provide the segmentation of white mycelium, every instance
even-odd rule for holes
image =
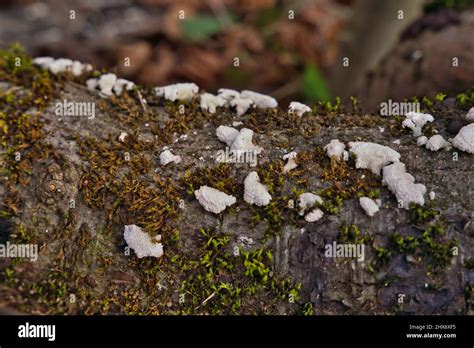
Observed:
[[[356,155],[356,167],[370,169],[374,174],[379,175],[382,168],[387,165],[394,162],[399,162],[400,154],[396,151],[386,146],[374,143],[368,142],[349,142],[350,152]]]
[[[127,244],[136,254],[138,258],[149,257],[161,257],[163,254],[163,247],[161,243],[158,242],[161,240],[161,235],[154,239],[147,233],[142,230],[141,228],[136,225],[125,225],[124,232],[124,238]]]
[[[383,178],[382,183],[387,186],[392,193],[394,193],[401,207],[408,209],[411,203],[414,203],[423,206],[425,202],[424,197],[427,188],[422,184],[415,184],[415,180],[413,176],[406,172],[406,168],[404,163],[399,162],[383,167]]]
[[[347,161],[349,158],[349,154],[345,149],[345,144],[344,144],[337,139],[333,139],[324,148],[324,151],[325,149],[327,154],[330,158],[334,158],[337,160],[341,160]]]
[[[180,100],[186,101],[191,100],[194,96],[198,94],[200,88],[194,83],[178,83],[170,85],[161,87],[155,87],[155,94],[160,97],[164,97],[167,100],[173,101]]]
[[[311,111],[311,108],[308,106],[304,104],[297,102],[294,101],[289,104],[289,108],[288,111],[289,113],[293,113],[300,117],[305,113]]]
[[[452,144],[457,148],[463,151],[473,154],[474,152],[474,123],[472,123],[462,128],[456,136],[452,141]]]
[[[245,202],[259,206],[264,206],[269,204],[272,198],[267,189],[264,185],[260,183],[260,178],[256,172],[250,172],[244,181],[244,198]]]
[[[361,206],[368,216],[373,216],[379,211],[379,207],[377,203],[375,201],[368,197],[362,197],[358,199]]]
[[[236,198],[223,192],[208,186],[202,186],[194,192],[196,197],[205,210],[213,213],[218,214],[225,210],[227,207],[232,205],[236,203]]]
[[[405,115],[406,119],[401,123],[404,128],[407,127],[411,129],[413,134],[413,136],[418,137],[422,135],[422,129],[424,125],[428,122],[433,122],[435,117],[431,116],[433,115],[416,112],[409,112]]]

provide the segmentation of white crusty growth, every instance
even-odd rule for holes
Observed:
[[[308,106],[304,104],[297,102],[294,101],[290,103],[288,111],[289,113],[293,113],[300,117],[305,113],[311,111],[311,108]]]
[[[240,97],[240,92],[237,91],[232,89],[222,88],[218,90],[218,96],[224,99],[228,102],[229,102],[232,100]]]
[[[461,150],[469,153],[474,154],[474,123],[472,123],[462,128],[452,141],[452,144],[457,148]]]
[[[105,74],[101,75],[98,81],[98,86],[102,94],[106,95],[107,96],[111,96],[113,93],[113,89],[117,80],[117,76],[112,73],[108,73],[110,74]]]
[[[415,180],[413,176],[406,172],[406,168],[404,163],[399,162],[383,167],[383,178],[382,183],[387,186],[392,193],[396,196],[397,200],[401,206],[406,209],[409,209],[410,204],[413,203],[423,206],[425,202],[424,197],[427,188],[422,184],[415,184]]]
[[[288,161],[287,162],[283,168],[283,173],[287,173],[298,166],[296,162],[295,161],[296,156],[297,158],[297,153],[293,151],[283,156],[283,159]]]
[[[118,96],[122,93],[124,88],[127,90],[132,90],[135,85],[134,83],[125,79],[117,78],[116,74],[110,73],[101,75],[100,78],[92,78],[87,80],[86,83],[87,89],[91,91],[95,91],[98,86],[100,91],[100,93],[108,97],[114,93]]]
[[[231,146],[234,141],[239,134],[239,130],[235,128],[221,125],[216,130],[216,134],[218,138],[220,141],[225,143],[229,146]]]
[[[181,158],[179,155],[176,155],[172,154],[170,150],[166,150],[160,153],[160,162],[162,165],[166,165],[172,162],[176,163],[180,163],[182,159]]]
[[[88,71],[92,71],[92,66],[89,64],[84,64],[78,61],[74,61],[70,59],[61,58],[57,59],[50,57],[38,57],[33,59],[33,63],[40,66],[45,69],[48,69],[51,73],[56,74],[63,72],[69,71],[75,76],[79,76]]]
[[[238,135],[240,131],[235,128],[221,125],[216,130],[216,134],[217,136],[220,141],[226,143],[230,147]]]
[[[218,214],[225,210],[227,207],[232,205],[236,203],[236,198],[232,196],[211,187],[205,186],[201,186],[200,189],[194,192],[196,197],[205,210],[213,213]]]
[[[423,146],[427,144],[428,140],[429,139],[425,136],[421,136],[417,138],[417,145],[419,146]]]
[[[434,120],[433,116],[429,114],[427,114],[416,112],[409,112],[405,115],[406,119],[401,123],[404,128],[407,127],[411,129],[413,134],[413,136],[418,137],[422,135],[422,129],[424,125],[428,122],[433,122]]]
[[[247,99],[243,98],[239,92],[235,90],[223,88],[218,90],[218,96],[226,100],[226,104],[236,108],[237,116],[241,116],[246,113],[248,109],[252,106],[253,102],[251,99]]]
[[[113,87],[113,92],[117,95],[121,95],[123,91],[124,87],[127,91],[129,91],[133,89],[135,85],[134,83],[128,80],[120,78],[119,77]]]
[[[251,91],[247,90],[245,90],[241,92],[240,97],[244,99],[248,99],[252,101],[257,108],[265,109],[268,108],[275,108],[278,106],[278,102],[272,97],[266,95]]]
[[[155,94],[160,97],[164,97],[167,101],[168,100],[172,101],[181,100],[185,101],[190,100],[199,93],[199,87],[194,83],[178,83],[170,85],[161,87],[155,87]]]
[[[127,244],[136,254],[138,258],[149,257],[161,257],[163,254],[163,247],[161,243],[158,242],[161,240],[161,235],[159,235],[155,238],[150,237],[150,235],[142,230],[141,228],[136,225],[125,225],[124,232],[124,238]]]
[[[437,134],[435,135],[434,135],[428,140],[426,144],[426,148],[432,151],[437,151],[444,148],[445,149],[449,149],[451,148],[451,144],[444,139],[441,135]]]
[[[324,212],[321,209],[317,208],[313,210],[305,216],[305,221],[310,222],[315,222],[319,220],[324,216]]]
[[[356,156],[356,167],[370,169],[374,174],[379,175],[382,168],[387,165],[394,162],[399,162],[400,154],[396,151],[386,146],[375,143],[367,142],[349,142],[350,151]]]
[[[226,99],[223,98],[209,93],[205,93],[200,96],[200,107],[202,110],[206,110],[210,113],[212,114],[216,112],[216,108],[224,106],[226,103]]]
[[[321,197],[313,193],[309,192],[305,192],[298,197],[298,207],[300,208],[299,215],[304,215],[304,214],[307,209],[311,209],[316,203],[320,204],[324,203]]]
[[[245,202],[259,206],[264,206],[269,204],[272,198],[267,189],[264,185],[260,183],[260,178],[256,172],[250,172],[244,181],[244,198]]]
[[[349,158],[349,154],[345,149],[345,144],[344,144],[337,139],[332,139],[330,143],[325,146],[324,149],[329,157],[332,158],[336,158],[334,159],[339,160],[343,159],[346,162]]]
[[[377,203],[375,201],[368,197],[362,197],[358,199],[361,206],[368,216],[373,216],[379,211],[379,207]]]
[[[242,128],[230,146],[231,151],[249,152],[251,151],[255,154],[260,154],[264,148],[254,145],[252,141],[254,132],[250,129],[246,128]]]
[[[474,122],[474,107],[472,107],[468,112],[466,115],[466,120],[469,122]]]
[[[234,99],[229,102],[231,106],[236,108],[237,116],[241,116],[246,113],[249,108],[253,105],[253,101],[249,99],[239,98]]]

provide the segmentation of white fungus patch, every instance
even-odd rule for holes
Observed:
[[[427,188],[422,184],[415,184],[415,180],[413,176],[406,172],[405,163],[399,162],[383,167],[383,177],[382,184],[386,185],[391,192],[396,196],[397,200],[401,206],[406,209],[409,209],[410,204],[413,203],[423,206],[425,202],[424,197]]]
[[[474,152],[474,123],[472,123],[462,128],[452,141],[453,146],[463,151],[473,154]]]
[[[230,151],[236,151],[241,153],[246,152],[252,152],[257,155],[263,151],[263,148],[253,144],[252,140],[254,132],[250,129],[246,128],[242,128],[239,132],[230,146]]]
[[[125,90],[129,91],[133,89],[135,85],[134,83],[128,80],[122,78],[118,78],[116,82],[113,87],[113,92],[117,95],[121,95],[125,87]]]
[[[194,83],[179,83],[160,87],[155,87],[154,91],[157,96],[163,97],[167,100],[173,101],[180,100],[187,101],[191,100],[194,96],[198,94],[200,88]]]
[[[232,205],[236,203],[236,198],[223,192],[208,186],[202,186],[194,192],[195,196],[206,211],[218,214],[225,210],[227,207]]]
[[[407,127],[411,129],[413,134],[413,136],[418,137],[422,135],[422,129],[425,124],[429,122],[433,122],[435,117],[431,116],[433,115],[416,112],[409,112],[405,115],[406,119],[402,122],[402,127]]]
[[[283,168],[283,173],[287,173],[298,166],[296,162],[295,161],[296,156],[297,158],[297,153],[293,151],[283,156],[283,159],[288,161],[287,162]]]
[[[216,111],[217,107],[221,107],[225,105],[227,100],[223,98],[209,93],[205,93],[200,96],[200,107],[202,110],[206,110],[213,115]]]
[[[349,158],[349,153],[344,149],[346,148],[345,144],[341,142],[337,139],[333,139],[324,147],[324,151],[325,149],[327,154],[329,158],[336,158],[334,159],[339,160],[343,159],[346,162]]]
[[[429,196],[430,200],[434,200],[436,196],[436,195],[434,191],[430,191],[432,192],[429,192]]]
[[[125,140],[128,135],[126,132],[121,132],[118,138],[119,141],[121,142],[125,142]]]
[[[100,81],[96,78],[91,78],[86,81],[86,86],[89,91],[95,91],[98,85],[98,81]]]
[[[218,96],[224,99],[228,102],[232,101],[232,100],[240,97],[240,92],[237,91],[232,89],[231,89],[222,88],[218,90]]]
[[[179,155],[176,155],[172,154],[170,150],[164,150],[164,151],[160,153],[160,161],[161,165],[166,165],[172,162],[176,163],[180,163],[182,159],[181,158]]]
[[[243,125],[243,122],[241,121],[233,121],[232,124],[233,127],[237,127]]]
[[[429,139],[425,136],[421,136],[417,138],[417,145],[419,146],[423,146],[427,144],[428,140]]]
[[[360,199],[359,197],[359,202],[362,208],[368,216],[372,217],[373,216],[379,211],[379,205],[372,199],[368,197],[361,197]]]
[[[305,113],[311,111],[311,108],[308,106],[299,102],[296,102],[294,101],[290,103],[289,106],[288,112],[292,114],[294,113],[295,114],[300,117]]]
[[[244,181],[244,198],[245,202],[259,206],[265,206],[269,204],[272,198],[268,191],[267,187],[260,183],[260,178],[256,172],[250,172]]]
[[[466,115],[466,120],[469,122],[474,122],[474,107],[472,107],[468,112]]]
[[[232,127],[220,125],[216,130],[216,135],[220,141],[225,143],[229,146],[231,146],[234,141],[239,134],[239,130],[236,129]]]
[[[88,71],[92,71],[92,66],[89,64],[84,64],[78,61],[74,61],[70,59],[64,58],[55,59],[52,57],[38,57],[33,59],[33,63],[45,69],[48,69],[51,73],[56,74],[70,71],[74,76],[79,76]]]
[[[374,174],[379,175],[382,168],[387,165],[394,162],[399,162],[400,154],[396,151],[386,146],[375,143],[367,142],[349,142],[350,152],[356,155],[356,168],[363,168],[370,169]]]
[[[162,239],[160,234],[156,238],[152,238],[148,233],[144,232],[141,228],[136,225],[125,225],[124,232],[124,238],[127,244],[136,254],[138,258],[149,257],[155,257],[160,258],[163,254],[163,247],[161,243],[158,242]]]
[[[300,210],[298,215],[304,215],[305,211],[308,209],[312,208],[316,203],[320,204],[324,203],[321,197],[313,193],[309,192],[305,192],[298,197],[298,206]]]
[[[256,107],[262,109],[272,108],[276,108],[278,106],[278,102],[272,97],[266,95],[251,91],[247,90],[245,90],[241,92],[240,97],[243,99],[247,99],[251,100]]]
[[[253,105],[253,101],[249,99],[241,98],[240,97],[234,99],[230,101],[230,105],[236,109],[237,115],[239,117],[246,113],[251,106]]]
[[[105,74],[101,75],[98,82],[98,86],[100,90],[100,92],[106,96],[111,96],[113,93],[113,86],[114,88],[116,81],[117,83],[117,76],[112,73],[108,73],[110,74]]]
[[[52,57],[35,57],[32,62],[37,65],[43,68],[48,68],[51,63],[55,61],[56,60]]]
[[[317,208],[316,208],[305,216],[305,221],[310,222],[315,222],[319,220],[324,216],[324,212],[321,209]]]
[[[429,139],[426,144],[426,148],[432,151],[437,151],[441,149],[447,149],[451,148],[451,144],[447,141],[441,136],[441,135],[438,134],[434,135],[430,138]]]

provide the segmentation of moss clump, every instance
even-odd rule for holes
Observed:
[[[232,176],[232,169],[230,165],[221,163],[213,167],[196,168],[190,171],[187,171],[180,176],[180,183],[182,187],[184,187],[186,192],[189,196],[194,197],[194,191],[199,189],[202,186],[208,186],[224,192],[231,195],[234,195],[239,185]]]
[[[342,244],[369,244],[373,239],[370,235],[362,233],[357,225],[353,224],[346,225],[344,224],[341,229],[341,231],[338,237],[338,242]]]
[[[430,224],[423,232],[421,237],[411,236],[402,236],[400,233],[396,232],[391,235],[389,244],[386,249],[380,248],[376,248],[376,256],[381,264],[386,264],[395,253],[410,254],[420,256],[423,260],[431,269],[436,270],[446,266],[450,263],[453,256],[453,248],[457,245],[456,241],[443,239],[445,233],[443,225],[439,224]]]
[[[342,207],[344,201],[361,195],[368,196],[376,191],[376,187],[380,187],[380,183],[377,179],[374,174],[367,170],[363,171],[364,179],[359,171],[356,170],[352,158],[349,163],[344,161],[338,161],[331,159],[329,164],[325,164],[323,175],[323,181],[329,183],[329,187],[319,191],[320,196],[325,200],[322,206],[323,211],[330,214],[337,214],[339,209]]]
[[[439,212],[433,209],[432,209],[422,206],[415,204],[411,204],[409,208],[410,219],[412,223],[423,223],[433,219],[434,218],[439,215]]]
[[[196,257],[186,262],[183,267],[185,275],[180,287],[180,301],[176,313],[183,314],[237,314],[242,313],[263,314],[274,313],[276,307],[280,301],[295,302],[299,300],[298,293],[301,285],[292,286],[288,279],[281,279],[273,275],[271,268],[272,256],[271,252],[262,248],[251,251],[244,251],[240,248],[237,252],[229,250],[229,237],[215,231],[200,229],[201,240]]]
[[[151,163],[142,154],[131,152],[127,162],[121,150],[111,139],[107,142],[99,142],[92,138],[83,139],[77,138],[80,149],[80,156],[89,163],[81,180],[83,200],[91,207],[107,210],[108,221],[123,224],[136,223],[153,235],[170,232],[173,230],[171,224],[179,216],[179,196],[174,181],[162,179],[158,174],[154,175],[151,181],[143,175],[151,171]]]

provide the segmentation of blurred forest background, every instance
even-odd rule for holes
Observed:
[[[352,95],[360,96],[369,106],[390,98],[404,98],[415,95],[434,96],[437,92],[456,93],[472,87],[474,71],[474,0],[291,0],[72,0],[0,0],[0,47],[5,48],[13,42],[20,42],[32,56],[67,57],[111,69],[121,76],[145,84],[155,86],[190,80],[212,93],[222,87],[253,90],[270,94],[285,104],[292,100],[311,102],[327,100],[339,95],[346,99]],[[453,68],[452,57],[459,57],[459,66]],[[343,67],[343,57],[349,57],[350,67]],[[131,64],[128,68],[123,63],[125,57],[130,57]],[[75,19],[70,18],[71,10],[75,10]],[[235,58],[239,58],[239,66],[235,67]],[[403,9],[402,20],[398,9]]]

